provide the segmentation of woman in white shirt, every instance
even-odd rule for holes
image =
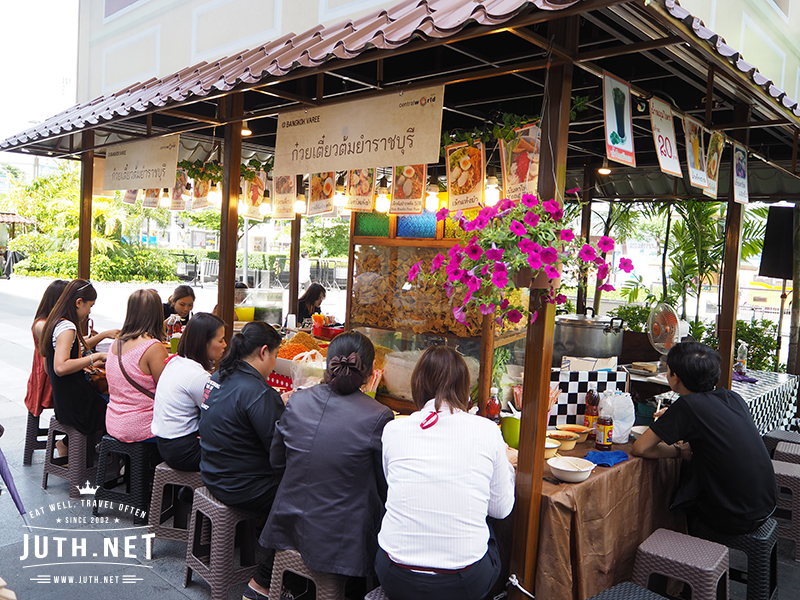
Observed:
[[[180,339],[176,354],[168,359],[157,385],[151,429],[157,440],[159,453],[171,468],[186,471],[199,471],[200,449],[198,433],[201,404],[204,398],[204,389],[216,362],[220,360],[226,348],[224,322],[214,314],[198,313],[188,323]]]
[[[489,420],[469,413],[469,373],[463,358],[448,346],[433,346],[424,352],[413,373],[411,383],[413,400],[419,410],[407,418],[388,423],[383,432],[383,466],[388,485],[386,511],[378,538],[379,550],[376,559],[376,572],[383,588],[392,600],[450,600],[483,599],[497,580],[501,567],[499,552],[486,517],[501,519],[509,515],[513,507],[516,451],[507,447],[497,426]]]

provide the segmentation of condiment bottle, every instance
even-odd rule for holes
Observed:
[[[500,424],[500,414],[501,406],[498,395],[499,391],[495,386],[490,389],[491,394],[486,404],[486,417],[498,424]]]
[[[595,439],[596,435],[596,428],[598,417],[598,406],[600,399],[600,397],[595,387],[589,387],[585,397],[585,403],[586,405],[584,419],[584,426],[592,428],[588,435],[588,439]]]
[[[605,451],[611,450],[612,439],[613,435],[613,407],[609,398],[605,396],[599,405],[599,416],[596,423],[596,450]]]

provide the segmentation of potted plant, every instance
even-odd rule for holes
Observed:
[[[614,291],[613,285],[606,282],[613,268],[601,255],[613,251],[615,242],[611,237],[602,236],[596,245],[576,236],[575,232],[563,223],[563,208],[557,200],[542,201],[534,195],[526,194],[517,202],[506,199],[494,206],[483,206],[474,219],[467,219],[461,211],[453,213],[443,207],[437,214],[437,220],[451,218],[457,221],[456,234],[458,241],[446,254],[439,253],[433,258],[429,273],[422,272],[422,262],[415,263],[409,271],[409,281],[414,281],[417,277],[432,278],[444,286],[449,297],[463,298],[460,304],[453,307],[454,318],[466,324],[468,314],[495,315],[499,325],[505,320],[515,325],[527,316],[528,308],[514,292],[517,288],[531,287],[533,293],[541,293],[549,303],[564,304],[568,299],[558,292],[561,273],[577,276],[595,272],[602,291]],[[632,271],[633,265],[629,259],[621,258],[618,268],[626,272]],[[534,313],[529,317],[532,323],[538,315]]]

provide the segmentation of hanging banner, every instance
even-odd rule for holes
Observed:
[[[310,107],[280,115],[278,120],[275,159],[275,172],[298,174],[332,169],[338,171],[366,168],[376,165],[418,164],[437,163],[439,158],[444,86],[435,86],[417,90],[386,94],[382,96],[316,108]]]
[[[389,214],[421,214],[424,206],[424,199],[427,177],[427,167],[424,163],[419,165],[410,165],[398,166],[394,168],[392,187],[392,193]]]
[[[358,169],[349,171],[348,175],[347,198],[345,208],[352,211],[362,211],[371,212],[374,207],[376,178],[375,176],[376,168],[368,168],[366,169]]]
[[[525,193],[536,194],[538,185],[539,163],[541,136],[541,131],[538,126],[533,125],[515,130],[515,137],[510,141],[501,140],[502,172],[504,192],[504,197],[518,202]]]
[[[142,201],[142,208],[159,208],[159,199],[161,191],[159,188],[154,188],[152,189],[146,189],[144,193],[144,197]]]
[[[169,188],[173,186],[178,157],[179,135],[175,134],[166,137],[120,144],[107,148],[103,185],[105,190],[125,190],[133,188],[143,189],[158,188]]]
[[[192,209],[195,210],[205,209],[209,206],[208,197],[210,189],[210,182],[207,180],[194,180],[193,193]]]
[[[603,87],[606,154],[608,159],[631,166],[636,166],[634,149],[630,92],[630,86],[625,82],[604,71]]]
[[[131,205],[135,204],[137,199],[139,190],[126,190],[124,196],[123,194],[122,202],[127,204],[131,204]]]
[[[280,220],[289,220],[295,218],[294,205],[296,199],[295,184],[295,175],[282,175],[274,177],[274,195],[273,218]]]
[[[335,190],[335,180],[336,176],[335,172],[323,172],[321,173],[312,173],[310,179],[310,195],[307,213],[309,216],[320,215],[326,213],[330,213],[333,209],[333,198]]]
[[[713,199],[717,198],[718,179],[720,163],[725,144],[724,137],[720,132],[714,131],[711,136],[708,147],[708,155],[706,159],[708,187],[702,191],[705,195]]]
[[[669,104],[654,97],[650,99],[650,111],[652,130],[658,158],[662,172],[679,177],[682,176],[674,130],[672,109]]]
[[[188,182],[188,177],[186,169],[177,169],[176,174],[176,178],[174,186],[171,191],[171,196],[170,211],[182,211],[186,209],[186,202],[184,195],[186,192],[186,186]]]
[[[261,213],[261,205],[263,201],[266,188],[267,178],[266,172],[262,171],[257,171],[252,182],[242,178],[242,188],[243,192],[242,201],[244,205],[243,217],[253,220],[263,221],[263,216]]]
[[[688,116],[684,116],[684,129],[686,140],[687,161],[690,181],[693,186],[704,189],[708,187],[708,181],[706,173],[706,156],[704,140],[704,129],[701,122]]]
[[[484,178],[484,145],[478,141],[472,146],[465,142],[446,147],[446,156],[449,202],[449,210],[454,211],[477,207],[483,200]]]
[[[734,155],[734,200],[739,203],[745,204],[749,202],[749,198],[747,174],[747,152],[744,146],[735,142],[733,145]]]

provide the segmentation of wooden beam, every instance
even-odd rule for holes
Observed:
[[[784,119],[771,120],[759,121],[744,123],[720,124],[711,126],[710,130],[715,131],[713,130],[722,131],[770,127],[788,125],[788,121]]]
[[[227,123],[224,129],[222,194],[219,259],[218,296],[218,315],[225,321],[226,337],[229,343],[233,333],[234,309],[234,288],[236,277],[236,263],[238,240],[238,207],[240,191],[241,137],[241,127],[236,123]],[[236,92],[228,104],[228,117],[235,119],[242,115],[244,95]]]
[[[516,575],[522,587],[534,594],[536,562],[539,549],[539,529],[544,459],[544,442],[547,420],[555,313],[554,306],[546,301],[540,293],[532,289],[529,308],[537,317],[534,323],[529,324],[527,334],[518,465],[516,479],[516,497],[510,573]],[[548,101],[542,112],[542,138],[551,142],[542,144],[539,169],[539,196],[545,199],[556,198],[562,203],[566,177],[567,146],[571,103],[572,78],[574,69],[572,62],[548,68],[545,84]],[[569,17],[549,22],[548,36],[569,53],[574,53],[578,48],[579,17]],[[509,600],[524,600],[523,593],[514,588],[509,588]]]
[[[679,44],[684,43],[683,39],[678,36],[667,36],[667,37],[616,46],[580,53],[574,58],[577,63],[600,60],[653,50]]]
[[[796,129],[794,131],[794,136],[792,152],[792,165],[791,169],[792,173],[797,173],[797,167],[798,145],[798,139],[800,130]]]
[[[300,242],[302,223],[302,215],[296,214],[294,219],[291,223],[291,235],[289,259],[290,278],[289,287],[289,299],[288,314],[292,313],[297,314],[298,310],[299,286],[299,274]],[[298,196],[303,190],[303,175],[296,175],[296,188]],[[309,188],[306,197],[307,204],[310,199],[310,181]],[[298,327],[302,324],[297,322]]]
[[[90,150],[81,154],[81,185],[79,218],[78,261],[77,278],[82,279],[90,279],[91,259],[92,203],[94,152]],[[90,130],[82,132],[82,147],[91,148],[94,144],[94,132]]]
[[[713,65],[710,65],[707,76],[707,85],[705,103],[705,127],[711,127],[713,100],[714,81],[715,75],[715,69]]]
[[[167,109],[160,111],[162,115],[174,117],[211,124],[211,125],[220,126],[225,123],[216,118],[200,115],[173,108],[171,109]]]
[[[312,99],[296,94],[279,90],[270,87],[268,88],[258,88],[251,90],[267,96],[289,101],[293,101],[306,106],[319,106],[319,100]]]
[[[552,50],[552,55],[557,57],[565,61],[570,62],[574,62],[574,56],[558,44],[552,43],[550,39],[522,28],[512,28],[508,32],[546,51]]]
[[[730,390],[732,380],[732,375],[739,292],[738,281],[744,208],[742,204],[734,201],[734,179],[731,175],[728,199],[724,264],[722,283],[722,307],[718,325],[719,352],[721,359],[721,374],[719,386]],[[751,106],[746,104],[737,104],[734,110],[736,122],[745,122],[750,118]],[[749,131],[745,129],[736,131],[732,137],[737,141],[746,145]],[[731,151],[730,172],[734,173],[735,157]]]
[[[480,358],[478,382],[478,415],[486,417],[486,404],[491,392],[492,383],[495,327],[495,317],[492,315],[483,315],[481,326],[481,341]]]
[[[152,114],[148,114],[146,120],[146,134],[149,138],[152,134],[152,124],[153,116]]]
[[[346,289],[346,309],[345,330],[350,331],[350,318],[352,302],[353,282],[354,278],[355,248],[355,222],[357,213],[351,210],[350,217],[350,227],[347,274],[348,273]]]

